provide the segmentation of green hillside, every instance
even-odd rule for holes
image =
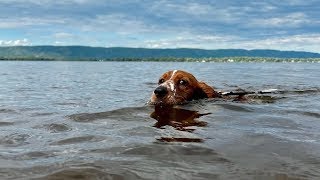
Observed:
[[[236,57],[251,57],[284,58],[320,58],[320,54],[318,53],[291,51],[265,50],[255,50],[233,49],[203,50],[205,49],[189,49],[185,48],[171,49],[157,49],[135,48],[114,47],[110,48],[80,46],[14,46],[12,47],[0,47],[0,59],[41,59],[64,60],[95,60],[104,59],[102,60],[125,58],[199,58],[213,58]]]

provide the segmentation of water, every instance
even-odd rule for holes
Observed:
[[[0,61],[0,179],[316,179],[320,178],[320,63],[175,63],[145,62],[13,62]],[[179,107],[185,110],[174,110],[183,115],[188,114],[193,117],[188,125],[180,124],[160,123],[150,116],[154,112],[154,108],[146,105],[160,75],[170,69],[180,69],[192,72],[195,76],[220,90],[230,91],[239,88],[251,91],[275,88],[279,90],[275,94],[251,95],[249,102],[242,103],[225,100],[201,100]]]

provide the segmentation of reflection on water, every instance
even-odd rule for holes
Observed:
[[[163,126],[171,126],[175,128],[176,130],[183,131],[193,132],[195,129],[190,127],[194,126],[203,127],[207,125],[207,122],[197,120],[197,117],[198,118],[205,115],[211,114],[212,113],[201,114],[196,111],[194,111],[183,109],[177,108],[170,106],[155,106],[155,110],[151,113],[150,117],[158,121],[154,124],[154,127],[161,128],[163,128]],[[183,137],[185,138],[177,137],[161,137],[156,140],[158,140],[164,142],[202,142],[204,141],[200,138],[189,138]]]
[[[188,130],[188,129],[184,127],[193,126],[206,126],[207,124],[206,122],[202,121],[198,121],[197,118],[198,118],[205,115],[211,114],[212,113],[200,114],[196,111],[193,111],[184,109],[176,108],[169,106],[170,107],[160,106],[156,106],[154,112],[149,116],[151,117],[157,120],[157,121],[154,126],[158,128],[160,128],[167,125],[175,127],[178,130]]]

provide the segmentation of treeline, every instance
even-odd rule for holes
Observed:
[[[236,49],[219,49],[213,50],[184,48],[168,49],[159,49],[137,48],[115,47],[106,48],[102,47],[74,46],[13,46],[9,47],[0,47],[0,57],[15,59],[29,59],[30,57],[34,59],[39,59],[43,58],[48,59],[55,59],[70,60],[77,59],[75,60],[83,59],[87,60],[94,59],[124,59],[128,60],[143,59],[150,59],[157,60],[162,59],[187,61],[190,58],[209,58],[213,57],[216,58],[239,57],[257,57],[280,58],[320,58],[320,54],[316,53],[299,51],[290,51],[268,50],[258,49],[254,50]]]
[[[0,60],[5,61],[54,61],[59,60],[55,58],[43,57],[0,57]]]
[[[256,57],[232,57],[216,58],[212,57],[206,58],[180,58],[172,57],[150,58],[61,58],[39,57],[16,57],[12,58],[4,57],[0,57],[0,60],[7,61],[111,61],[134,62],[222,62],[220,63],[229,62],[315,62],[320,63],[320,58],[276,58]]]

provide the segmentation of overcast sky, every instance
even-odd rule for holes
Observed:
[[[249,1],[241,0],[143,0],[0,0],[0,46],[21,45],[79,45],[107,47],[120,47],[173,48],[193,48],[216,49],[234,48],[249,49],[265,49],[294,50],[316,52],[320,53],[320,0],[253,0]]]

